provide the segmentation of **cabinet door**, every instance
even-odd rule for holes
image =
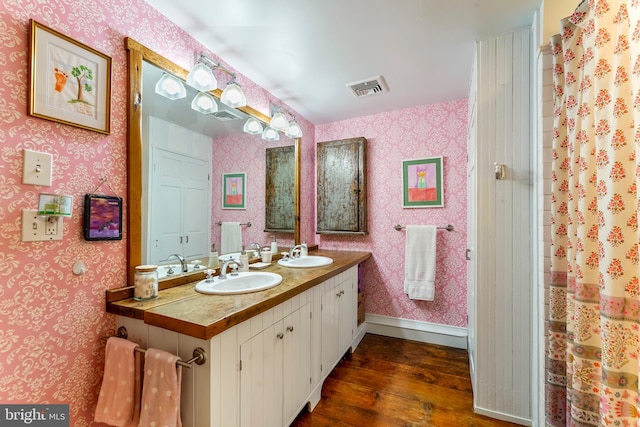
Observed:
[[[182,164],[184,181],[183,182],[184,194],[183,203],[185,207],[183,215],[184,250],[180,253],[187,258],[200,258],[206,256],[209,252],[210,228],[211,194],[209,180],[208,163],[197,159],[187,158]]]
[[[339,321],[338,340],[338,346],[339,356],[349,348],[353,339],[354,329],[355,325],[354,318],[354,314],[357,309],[357,302],[354,301],[353,283],[349,280],[347,280],[337,287],[338,303],[338,317]]]
[[[297,414],[310,392],[311,370],[311,302],[287,316],[284,320],[284,362],[283,373],[284,377],[283,384],[283,402],[284,420],[290,422]]]
[[[365,169],[366,161],[366,138],[356,138],[318,143],[317,151],[317,234],[366,234],[366,173]]]
[[[240,426],[245,427],[281,427],[283,423],[283,349],[284,332],[283,322],[280,321],[255,336],[240,346],[241,369],[240,392]]]
[[[266,149],[265,206],[265,231],[294,232],[294,186],[295,146],[286,146],[284,147],[274,147]]]
[[[339,306],[338,301],[340,297],[340,289],[336,286],[332,286],[322,295],[322,339],[322,358],[321,369],[322,377],[326,377],[340,356],[338,347],[339,341],[339,332],[340,328],[339,317]]]

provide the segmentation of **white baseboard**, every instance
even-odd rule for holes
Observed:
[[[427,322],[396,318],[385,316],[370,314],[366,314],[366,332],[381,335],[405,339],[463,349],[467,349],[467,329],[465,328],[438,324]]]
[[[534,426],[532,420],[509,415],[503,413],[478,407],[474,405],[474,412],[483,415],[496,419],[513,423],[525,426]]]

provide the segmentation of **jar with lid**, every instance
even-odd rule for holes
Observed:
[[[134,286],[134,300],[140,301],[152,299],[158,297],[158,278],[157,265],[141,265],[135,267]]]

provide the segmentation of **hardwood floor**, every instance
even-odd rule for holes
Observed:
[[[467,352],[463,350],[376,335],[367,334],[354,353],[346,356],[324,382],[321,401],[311,413],[303,410],[291,427],[358,426],[374,427],[379,426],[444,426],[448,427],[469,426],[517,426],[513,424],[473,413],[472,395]]]

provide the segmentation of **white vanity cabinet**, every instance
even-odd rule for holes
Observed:
[[[352,269],[333,278],[326,282],[322,296],[321,316],[322,322],[321,351],[321,368],[322,376],[326,377],[339,361],[352,343],[357,327],[357,269]]]
[[[145,348],[156,347],[180,355],[184,361],[189,359],[194,348],[201,347],[207,351],[207,363],[183,370],[181,414],[184,427],[287,427],[308,402],[311,409],[320,399],[322,382],[350,347],[355,348],[364,333],[363,325],[357,330],[357,265],[305,291],[214,336],[209,340],[203,340],[146,324],[141,320],[118,316],[117,322],[128,329],[130,339]]]
[[[240,345],[240,423],[241,427],[268,426],[279,427],[285,425],[285,421],[291,421],[305,404],[310,389],[311,375],[310,349],[311,345],[311,301],[302,306]]]

